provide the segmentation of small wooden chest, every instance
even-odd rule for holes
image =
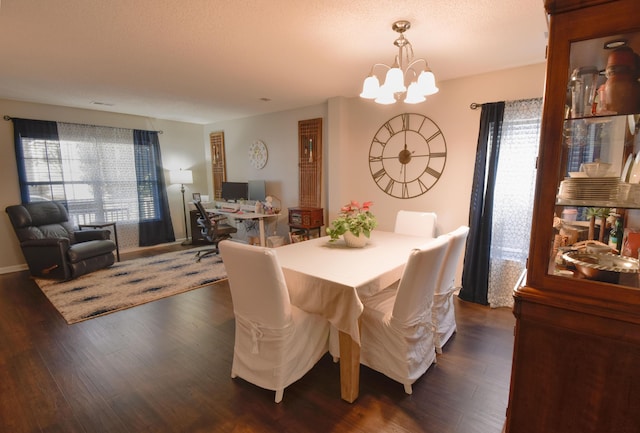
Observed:
[[[303,207],[299,207],[297,208],[289,208],[288,221],[290,228],[305,229],[315,229],[323,226],[323,208]]]

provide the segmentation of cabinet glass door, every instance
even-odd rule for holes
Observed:
[[[561,161],[557,190],[549,273],[566,278],[576,278],[617,284],[635,288],[639,287],[640,211],[640,87],[640,35],[633,33],[570,43],[570,66],[567,74]]]

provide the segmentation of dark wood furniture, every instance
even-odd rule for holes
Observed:
[[[615,39],[626,39],[636,52],[640,52],[640,10],[637,0],[546,0],[545,7],[550,16],[550,28],[547,73],[536,190],[527,283],[515,292],[514,313],[516,320],[512,375],[505,431],[513,433],[567,433],[638,432],[640,422],[640,290],[621,279],[617,284],[583,278],[568,269],[558,274],[553,252],[554,221],[568,206],[557,196],[560,183],[567,174],[568,145],[580,121],[589,129],[593,125],[617,122],[620,117],[638,120],[638,113],[621,113],[626,116],[598,113],[598,117],[574,120],[567,107],[567,91],[572,71],[581,66],[595,65],[601,70],[607,57],[602,43]],[[612,207],[633,213],[635,206],[614,197],[611,201],[587,200],[581,206],[588,208]],[[627,149],[629,135],[638,135],[638,129],[629,128],[629,134],[623,134],[611,144],[621,156],[640,149]],[[628,274],[637,280],[639,274]]]
[[[309,235],[311,230],[316,230],[318,237],[321,236],[321,229],[324,224],[323,221],[323,209],[314,207],[299,207],[295,208],[289,208],[288,218],[289,230],[290,232],[295,231],[303,232],[304,234]]]

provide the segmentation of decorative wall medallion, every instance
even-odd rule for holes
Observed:
[[[253,167],[257,169],[262,169],[266,165],[268,157],[268,153],[266,145],[260,140],[256,140],[250,145],[249,150],[249,156],[250,162]]]

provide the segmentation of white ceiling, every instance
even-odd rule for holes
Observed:
[[[404,34],[412,44],[415,56],[425,58],[439,81],[536,63],[544,62],[547,25],[542,0],[157,0],[0,0],[0,98],[116,112],[195,123],[207,123],[314,105],[336,96],[352,97],[359,94],[362,82],[375,62],[391,64],[398,49],[392,44],[397,36],[390,24],[399,19],[409,20],[413,26]]]

